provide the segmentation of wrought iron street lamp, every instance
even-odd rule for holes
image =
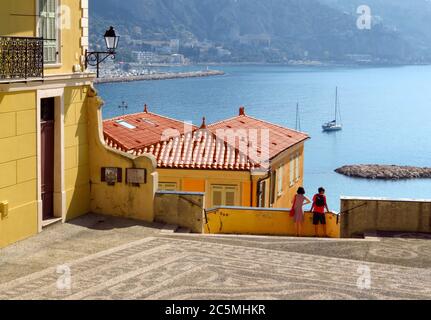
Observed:
[[[99,65],[103,62],[109,57],[115,59],[116,54],[116,50],[118,46],[119,40],[120,37],[116,35],[114,28],[111,26],[109,30],[106,31],[104,36],[106,45],[107,51],[101,52],[100,51],[90,52],[86,51],[85,57],[86,61],[86,69],[89,65],[94,66],[97,68],[97,78],[99,78]]]

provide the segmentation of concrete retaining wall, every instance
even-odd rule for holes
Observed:
[[[155,221],[172,225],[176,225],[180,227],[189,229],[194,233],[203,233],[205,194],[203,193],[175,192],[157,192],[156,194],[154,207],[155,209]]]
[[[341,238],[348,238],[361,235],[367,232],[380,231],[406,232],[425,233],[431,233],[431,200],[397,200],[373,198],[361,198],[343,197],[341,200]]]

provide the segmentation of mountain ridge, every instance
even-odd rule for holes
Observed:
[[[420,62],[431,57],[429,48],[425,46],[420,51],[413,47],[419,42],[411,41],[396,30],[387,27],[383,24],[377,24],[370,30],[358,30],[356,23],[358,16],[351,12],[346,12],[333,0],[170,0],[127,0],[127,7],[120,0],[94,0],[90,2],[92,41],[93,43],[108,25],[115,25],[120,34],[133,39],[158,40],[180,39],[181,43],[208,40],[231,51],[231,61],[264,61],[268,55],[275,54],[299,60],[342,61],[353,55],[368,55],[376,61],[398,63]],[[254,36],[267,36],[271,43],[271,48],[262,48],[252,45],[244,45],[241,40],[249,35]]]

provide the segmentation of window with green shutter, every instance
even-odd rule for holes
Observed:
[[[173,182],[160,182],[158,186],[159,191],[170,191],[172,192],[177,191],[177,183]]]
[[[223,206],[233,206],[237,205],[237,201],[238,189],[236,186],[222,185],[212,185],[211,187],[212,201],[212,207]]]
[[[58,41],[57,18],[57,0],[39,0],[39,9],[40,13],[39,26],[39,36],[44,38],[44,62],[48,64],[53,64],[58,62]]]
[[[277,193],[278,197],[281,197],[283,194],[283,180],[284,170],[284,166],[280,166],[276,171],[277,187]]]

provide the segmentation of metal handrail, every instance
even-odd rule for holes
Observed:
[[[337,214],[337,224],[339,223],[340,219],[341,216],[350,212],[369,205],[367,204],[369,203],[364,203],[362,204],[357,206],[343,211]]]
[[[41,37],[31,37],[15,36],[0,36],[0,38],[4,38],[19,39],[27,39],[31,40],[35,39],[40,40],[47,40],[49,39],[44,39]]]
[[[362,204],[357,206],[346,210],[339,213],[339,215],[345,214],[358,209],[363,207],[368,206],[368,203],[364,203]]]

